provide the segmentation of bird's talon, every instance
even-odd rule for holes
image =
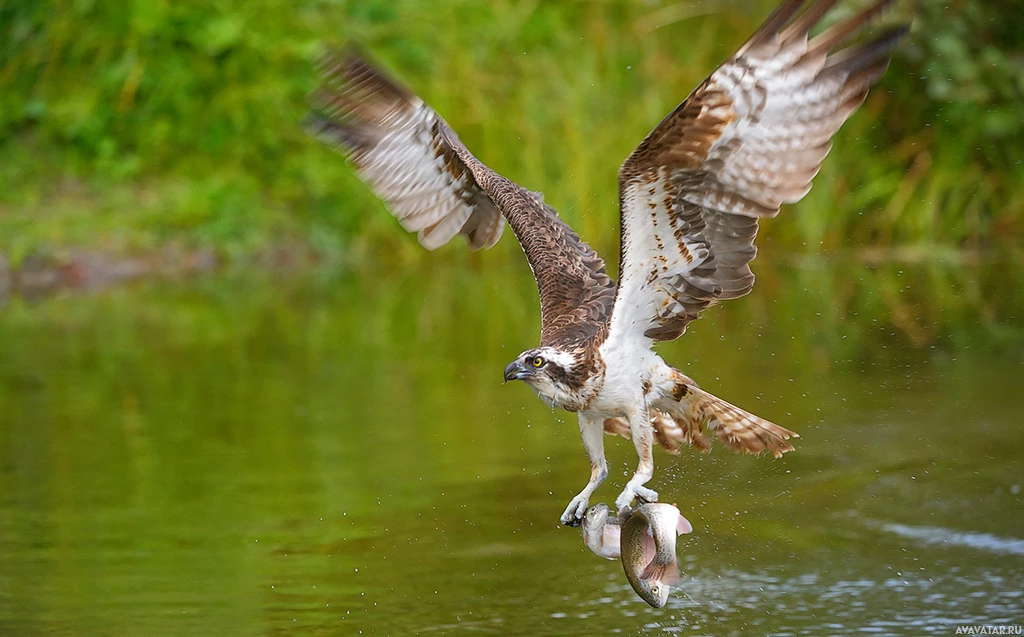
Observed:
[[[577,495],[567,506],[560,519],[562,524],[567,526],[574,527],[580,526],[584,518],[589,505],[589,499]]]
[[[627,515],[635,497],[640,504],[658,502],[658,493],[651,489],[641,486],[635,487],[628,487],[620,494],[615,503],[620,517]]]
[[[638,487],[636,490],[636,499],[642,503],[654,503],[658,501],[658,493],[651,489],[644,487]]]

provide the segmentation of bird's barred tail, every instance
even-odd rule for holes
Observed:
[[[678,454],[682,446],[693,446],[703,452],[709,452],[712,446],[704,430],[712,432],[734,451],[758,454],[768,450],[775,458],[794,449],[788,439],[799,438],[798,434],[739,408],[701,389],[689,378],[677,370],[673,370],[677,384],[670,397],[653,402],[650,414],[655,442],[670,454]],[[620,417],[604,421],[605,433],[630,438],[631,434],[628,422]]]
[[[651,420],[655,443],[665,451],[677,456],[683,446],[692,446],[704,453],[711,452],[711,442],[703,432],[706,425],[733,450],[754,454],[767,450],[777,457],[794,449],[788,438],[799,438],[798,434],[743,410],[702,390],[695,390],[694,395],[696,405],[688,401],[663,411],[651,409]],[[623,418],[611,418],[604,421],[605,434],[631,439],[629,423]],[[706,414],[702,418],[695,414]],[[698,397],[697,392],[704,395]]]
[[[688,385],[679,403],[688,406],[687,410],[696,421],[696,427],[701,430],[705,426],[733,450],[754,454],[768,451],[775,457],[781,457],[783,453],[795,449],[788,439],[800,437],[796,433],[741,409],[693,385]]]

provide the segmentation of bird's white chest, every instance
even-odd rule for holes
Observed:
[[[668,366],[664,362],[650,347],[651,342],[647,339],[628,339],[613,339],[609,338],[599,349],[606,368],[604,381],[600,391],[588,407],[588,411],[606,418],[615,417],[628,417],[642,408],[649,393],[660,388],[660,380]]]

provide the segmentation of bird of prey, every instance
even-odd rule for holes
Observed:
[[[606,271],[604,261],[536,194],[492,170],[475,158],[440,114],[352,50],[329,53],[320,64],[322,86],[311,95],[310,132],[341,151],[407,231],[417,231],[420,244],[431,250],[462,234],[474,250],[495,245],[507,220],[522,247],[538,285],[541,310],[540,346],[523,352],[504,369],[504,380],[524,380],[548,406],[578,413],[579,428],[591,465],[590,481],[563,511],[561,523],[577,526],[586,513],[591,495],[607,476],[602,433],[618,433],[632,439],[639,457],[638,468],[614,503],[621,512],[636,498],[656,502],[657,493],[644,485],[654,476],[653,447],[657,442],[673,453],[684,443],[708,450],[707,429],[734,450],[756,454],[766,451],[777,457],[794,448],[788,440],[798,435],[708,393],[652,350],[655,342],[676,339],[708,306],[748,294],[755,280],[749,265],[756,252],[754,241],[760,219],[774,217],[782,204],[797,202],[808,192],[837,130],[864,100],[869,88],[887,69],[892,48],[907,29],[904,24],[858,39],[861,28],[891,2],[881,0],[811,37],[810,33],[836,0],[785,0],[743,46],[704,81],[639,144],[618,170],[621,246],[618,285]]]

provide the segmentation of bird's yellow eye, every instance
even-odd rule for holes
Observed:
[[[531,362],[534,367],[538,368],[543,366],[545,362],[543,358],[539,356],[533,358]]]

